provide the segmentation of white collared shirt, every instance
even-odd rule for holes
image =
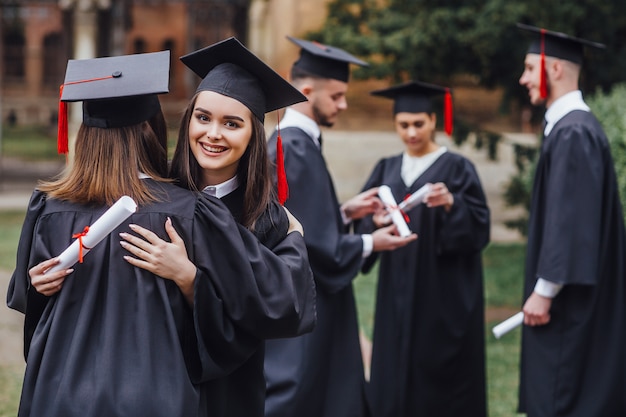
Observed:
[[[204,188],[202,192],[206,193],[211,196],[217,197],[219,199],[229,194],[239,187],[239,183],[236,174],[234,177],[222,183],[215,185],[210,185]]]
[[[320,145],[318,139],[321,135],[321,131],[318,125],[314,120],[300,112],[291,108],[287,108],[283,117],[280,121],[278,128],[296,127],[304,131],[314,142],[319,149]]]
[[[435,151],[422,156],[421,157],[411,156],[405,151],[402,156],[401,177],[404,183],[407,187],[411,186],[417,179],[420,176],[442,155],[447,152],[447,148],[442,146]]]
[[[571,111],[578,110],[589,112],[590,109],[583,100],[582,93],[579,89],[568,93],[555,100],[547,110],[545,114],[546,125],[544,129],[544,135],[548,136],[555,124]]]

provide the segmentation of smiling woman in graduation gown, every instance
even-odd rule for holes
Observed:
[[[181,119],[178,141],[171,164],[170,176],[182,187],[217,197],[228,207],[241,229],[248,233],[252,232],[265,248],[264,255],[274,263],[288,269],[291,275],[291,283],[271,272],[258,275],[265,284],[264,289],[256,297],[267,300],[267,309],[255,320],[260,324],[251,331],[260,339],[296,336],[310,331],[315,323],[315,288],[300,223],[284,209],[274,192],[263,122],[265,113],[307,99],[233,37],[182,56],[181,61],[202,78]],[[211,416],[233,416],[260,417],[264,416],[265,380],[263,372],[264,346],[260,345],[248,359],[227,376],[207,382],[210,394],[207,405]],[[132,246],[125,247],[144,262],[136,265],[146,267],[145,262],[165,276],[181,274],[176,268],[166,268],[168,264],[175,265],[180,255],[174,245],[151,238],[148,247],[144,241],[134,241],[143,248],[137,250]],[[151,253],[157,249],[160,255],[154,258]]]
[[[454,198],[451,206],[430,207],[420,204],[406,212],[409,227],[419,238],[402,249],[381,253],[375,314],[371,374],[367,392],[373,417],[444,416],[486,416],[484,337],[484,313],[481,251],[489,241],[490,219],[485,197],[474,166],[466,158],[448,151],[434,143],[435,116],[432,112],[430,96],[445,93],[443,88],[415,81],[372,93],[393,99],[396,128],[408,149],[402,154],[379,160],[363,189],[383,185],[389,186],[397,202],[429,183],[444,191],[441,197]],[[370,217],[358,223],[357,230],[362,233],[375,229]],[[372,267],[377,257],[371,256],[364,267],[365,271]],[[422,166],[416,171],[409,168],[412,163]]]

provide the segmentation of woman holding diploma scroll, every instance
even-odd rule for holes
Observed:
[[[263,245],[271,250],[273,261],[288,266],[293,276],[293,285],[289,287],[274,286],[270,293],[273,300],[296,300],[302,309],[302,328],[282,326],[280,320],[275,320],[276,325],[259,326],[254,333],[261,338],[291,337],[310,331],[315,318],[314,301],[314,285],[300,223],[281,205],[273,190],[263,121],[265,113],[306,99],[300,93],[233,37],[182,57],[182,61],[202,79],[182,118],[178,142],[172,162],[170,175],[182,187],[219,197],[224,202],[243,229],[250,229]],[[228,403],[228,415],[255,417],[264,415],[265,379],[263,373],[264,349],[260,348],[245,363],[229,376],[213,383],[221,389],[213,391],[220,396],[208,402],[214,413],[217,401]],[[147,241],[127,235],[128,243],[125,247],[136,257],[128,257],[129,262],[154,272],[163,277],[174,278],[181,274],[181,270],[175,267],[179,258],[175,243],[170,244],[152,235],[149,231],[136,229]],[[281,317],[283,313],[275,309],[267,309],[267,316]],[[268,275],[264,277],[271,286],[274,278]],[[181,242],[175,235],[171,242]]]
[[[397,203],[430,183],[430,189],[419,204],[403,213],[408,219],[408,227],[420,237],[405,247],[380,254],[379,276],[374,329],[371,371],[367,394],[374,417],[437,416],[465,416],[486,417],[483,293],[481,251],[489,241],[489,212],[479,179],[470,161],[449,151],[435,142],[436,115],[433,110],[432,97],[445,94],[447,106],[451,105],[448,89],[425,83],[413,81],[371,93],[394,100],[394,122],[397,133],[406,146],[404,153],[380,160],[363,189],[385,185],[390,188]],[[382,213],[363,219],[357,226],[357,232],[366,233],[384,225],[389,216]],[[367,260],[364,270],[368,270],[375,262],[377,253]],[[446,111],[446,131],[450,133],[451,112]]]
[[[239,228],[228,209],[216,198],[186,190],[165,179],[167,166],[165,126],[157,95],[168,91],[169,52],[69,61],[61,101],[83,101],[83,122],[76,138],[74,162],[59,180],[41,184],[31,199],[18,247],[16,267],[7,295],[8,306],[25,313],[25,356],[27,363],[19,412],[19,416],[224,416],[229,405],[220,395],[223,388],[215,383],[245,362],[263,345],[257,329],[270,326],[296,332],[303,326],[302,315],[310,310],[291,299],[265,297],[277,288],[291,288],[296,295],[290,265],[274,261],[272,253],[249,231]],[[126,252],[119,243],[119,234],[130,227],[147,229],[164,238],[175,229],[183,252],[179,275],[170,279],[135,267],[123,259]],[[90,250],[73,268],[46,274],[58,255],[95,222],[112,203],[125,194],[137,201],[139,210]],[[270,317],[268,311],[280,311],[280,316]]]

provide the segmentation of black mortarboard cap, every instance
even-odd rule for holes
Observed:
[[[537,35],[535,40],[529,46],[528,53],[537,54],[543,53],[548,56],[566,60],[578,64],[582,64],[583,58],[583,48],[586,46],[597,48],[605,48],[604,44],[574,37],[566,34],[537,27],[518,23],[517,27],[521,29]]]
[[[371,95],[383,97],[394,100],[394,105],[393,109],[394,115],[401,112],[416,113],[429,113],[433,112],[432,98],[440,95],[444,95],[444,129],[449,136],[452,132],[452,123],[453,119],[452,112],[452,102],[450,90],[451,89],[432,84],[414,80],[406,83],[400,84],[384,89],[377,90],[370,92]]]
[[[313,75],[334,79],[344,82],[348,82],[350,73],[349,64],[355,64],[361,66],[368,66],[369,64],[355,57],[342,49],[312,41],[308,41],[287,36],[287,38],[301,48],[300,56],[293,66]]]
[[[181,61],[203,79],[199,85],[196,92],[203,91],[212,91],[235,99],[246,105],[259,120],[264,121],[264,114],[308,99],[281,76],[256,56],[235,38],[232,37],[181,57]]]
[[[548,56],[569,61],[581,65],[583,60],[583,47],[588,46],[598,48],[605,48],[604,44],[570,36],[564,33],[552,31],[543,28],[517,23],[517,28],[536,34],[536,38],[529,46],[527,53],[532,54],[539,54],[541,58],[540,64],[541,68],[539,91],[541,99],[548,97],[548,90],[545,67],[545,57]]]
[[[68,102],[83,101],[83,125],[105,128],[130,126],[149,119],[160,110],[157,94],[168,93],[170,55],[169,51],[69,61],[61,95],[61,101]]]
[[[64,83],[60,87],[58,123],[58,153],[68,153],[67,102],[83,101],[83,125],[106,128],[130,126],[149,119],[161,109],[156,94],[168,93],[170,51],[160,52],[68,61]]]

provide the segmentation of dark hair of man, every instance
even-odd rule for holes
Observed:
[[[296,66],[292,66],[290,75],[291,77],[291,81],[297,81],[297,80],[309,78],[317,80],[322,80],[326,79],[326,78],[309,72],[300,68]]]
[[[52,198],[83,204],[104,204],[111,205],[121,197],[127,195],[133,198],[139,205],[160,200],[161,196],[156,195],[139,176],[140,172],[158,181],[169,182],[166,177],[167,165],[166,130],[163,114],[160,112],[150,120],[132,126],[106,129],[81,125],[76,138],[73,164],[62,173],[61,178],[51,181],[40,182],[38,188]]]
[[[238,165],[237,174],[241,186],[245,187],[241,224],[250,230],[254,230],[254,226],[256,221],[268,207],[274,192],[272,185],[269,167],[269,160],[266,147],[266,138],[263,123],[251,114],[252,126],[252,134],[249,144]],[[170,175],[181,187],[196,191],[200,191],[202,179],[202,169],[190,149],[189,138],[189,126],[197,98],[199,93],[197,93],[190,102],[181,120],[177,144],[171,164]]]

